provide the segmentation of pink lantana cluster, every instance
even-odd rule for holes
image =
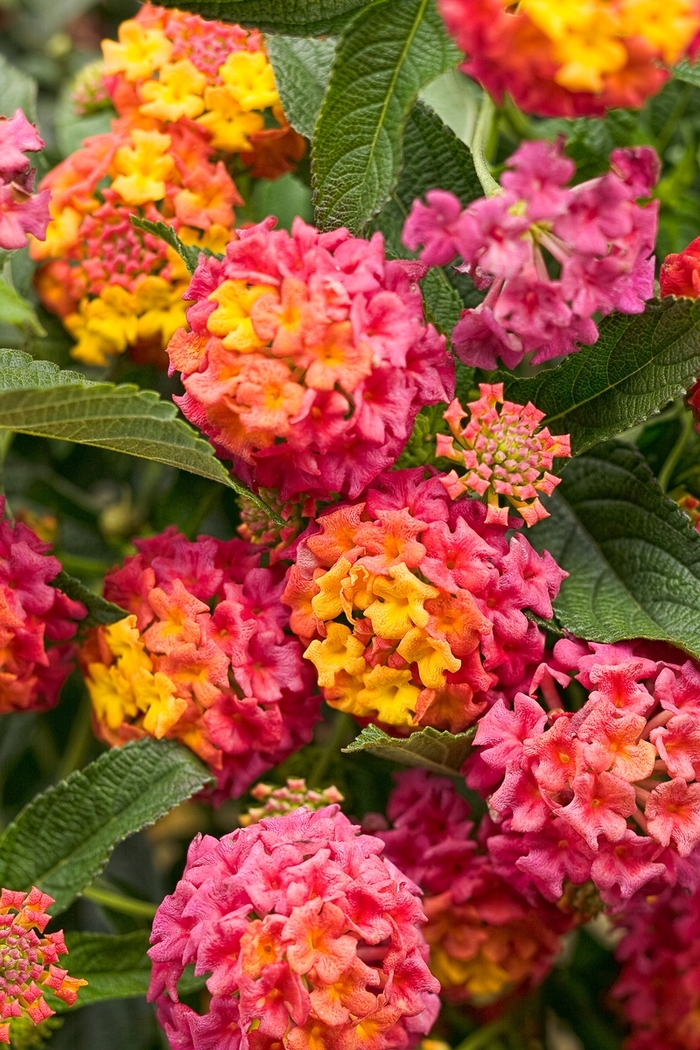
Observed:
[[[431,266],[442,266],[461,256],[459,269],[470,274],[478,288],[489,290],[478,307],[465,310],[453,333],[454,350],[463,362],[491,371],[499,358],[511,369],[531,352],[533,364],[576,351],[576,343],[595,343],[599,334],[593,316],[612,312],[639,313],[653,293],[654,263],[653,252],[657,227],[658,201],[640,205],[637,200],[648,196],[660,173],[658,158],[650,147],[618,149],[611,154],[612,169],[608,174],[571,187],[567,186],[575,172],[575,164],[563,155],[563,142],[524,142],[512,156],[501,179],[501,192],[472,202],[463,209],[455,196],[441,189],[427,192],[427,205],[416,200],[404,228],[404,242],[412,251],[423,245],[420,259]],[[559,275],[550,277],[550,265],[555,265]]]
[[[70,1006],[75,1004],[80,987],[87,984],[87,980],[70,977],[66,970],[56,965],[60,955],[67,954],[63,932],[43,933],[51,918],[47,910],[54,902],[53,898],[34,887],[28,894],[3,888],[0,897],[0,1043],[11,1043],[11,1019],[27,1017],[36,1025],[55,1013],[43,996],[47,990]]]
[[[80,653],[99,737],[113,746],[144,735],[179,739],[209,764],[217,778],[216,800],[240,795],[257,777],[309,741],[320,712],[311,670],[302,660],[298,640],[288,633],[288,614],[280,600],[285,585],[283,567],[260,567],[262,551],[240,540],[223,541],[203,536],[190,543],[171,526],[162,535],[134,542],[139,552],[105,577],[105,597],[129,612],[125,620],[94,630]]]
[[[414,770],[396,775],[397,785],[389,799],[387,813],[394,829],[376,832],[386,844],[386,855],[419,885],[425,894],[424,907],[429,920],[424,933],[431,950],[430,969],[440,982],[442,997],[452,1002],[481,1005],[508,994],[518,987],[533,987],[545,977],[560,949],[560,937],[580,919],[571,910],[567,913],[540,897],[534,904],[525,899],[509,882],[495,872],[493,863],[474,833],[469,807],[448,778],[433,776],[424,771]]]
[[[248,812],[239,816],[239,822],[244,828],[265,818],[281,816],[303,807],[313,810],[319,809],[331,804],[344,802],[344,797],[335,786],[318,791],[308,788],[304,778],[287,778],[286,786],[280,787],[259,783],[252,788],[250,793],[252,797],[263,804],[258,807],[251,807]]]
[[[1,520],[0,529],[0,714],[17,710],[48,709],[56,703],[63,683],[75,664],[75,646],[69,641],[76,633],[78,623],[88,612],[81,603],[73,600],[51,583],[61,571],[60,561],[47,553],[52,548],[23,523]],[[5,499],[0,497],[0,518],[5,513]]]
[[[436,472],[425,480],[422,468],[385,473],[365,492],[361,501],[336,506],[319,515],[299,542],[282,601],[291,606],[290,626],[306,644],[305,658],[314,664],[327,703],[353,715],[403,727],[430,726],[461,732],[495,699],[495,688],[512,697],[519,689],[528,688],[544,656],[544,634],[526,615],[524,609],[548,618],[565,574],[548,553],[538,554],[523,536],[507,534],[518,523],[486,524],[486,506],[467,497],[452,502]]]
[[[233,832],[219,840],[198,836],[190,847],[185,871],[173,894],[161,903],[153,924],[151,956],[153,969],[149,994],[172,1046],[182,1050],[209,1047],[231,1050],[395,1050],[415,1046],[430,1029],[438,1011],[438,984],[426,965],[428,950],[419,928],[425,920],[416,886],[382,855],[383,845],[377,838],[363,835],[332,805],[315,812],[304,809]],[[195,974],[207,974],[207,988],[211,996],[207,1013],[199,1014],[179,1000],[177,984],[186,966],[195,965]]]
[[[326,499],[333,493],[355,496],[382,470],[395,462],[409,436],[419,408],[452,398],[455,372],[446,352],[444,338],[423,321],[422,299],[416,281],[425,271],[419,264],[387,260],[380,233],[368,241],[353,237],[344,228],[324,234],[296,218],[291,233],[273,229],[274,218],[251,228],[238,230],[223,259],[201,258],[186,297],[195,303],[186,311],[192,332],[177,331],[168,348],[172,371],[179,371],[187,393],[177,400],[186,417],[210,437],[220,455],[234,461],[236,471],[248,484],[279,490],[283,502],[296,493]]]
[[[22,110],[18,108],[11,119],[0,115],[0,249],[21,249],[27,245],[29,233],[41,240],[45,239],[47,226],[50,220],[49,207],[50,193],[47,189],[34,194],[34,185],[36,170],[32,168],[24,153],[42,151],[44,143],[35,126],[28,121]]]
[[[672,649],[647,643],[596,644],[565,640],[556,643],[551,668],[563,685],[571,672],[589,695],[577,712],[563,710],[553,678],[546,673],[542,684],[549,712],[533,696],[520,693],[512,704],[500,699],[481,720],[474,740],[478,752],[467,760],[467,783],[488,795],[490,810],[501,823],[502,834],[488,840],[497,870],[508,874],[523,892],[534,886],[551,900],[559,900],[565,880],[577,886],[591,879],[605,902],[614,906],[643,890],[646,895],[669,885],[696,886],[700,878],[700,675],[697,665]]]
[[[508,508],[500,505],[499,496],[503,494],[530,527],[549,514],[539,499],[539,492],[550,496],[561,479],[550,473],[554,458],[568,458],[571,454],[569,435],[553,437],[547,428],[537,429],[545,415],[530,402],[526,406],[503,400],[504,384],[479,384],[480,399],[466,404],[466,410],[456,398],[442,417],[449,423],[451,435],[437,434],[437,455],[457,462],[467,470],[461,475],[454,470],[441,479],[449,494],[455,498],[470,490],[488,498],[486,523],[508,524]]]

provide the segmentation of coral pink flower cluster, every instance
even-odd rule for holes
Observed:
[[[610,645],[562,640],[555,645],[551,666],[562,684],[568,680],[561,672],[572,672],[589,695],[578,712],[563,711],[553,679],[546,675],[542,684],[549,708],[548,713],[533,696],[519,694],[512,705],[500,699],[481,720],[474,740],[478,752],[467,760],[467,784],[488,793],[490,810],[502,823],[503,834],[488,840],[498,870],[515,877],[518,887],[535,886],[552,901],[560,899],[564,879],[576,885],[592,880],[606,904],[615,905],[641,891],[652,893],[669,884],[696,885],[700,878],[700,782],[700,669],[671,648],[631,642]]]
[[[447,1001],[482,1005],[519,988],[533,987],[545,977],[561,947],[560,936],[572,928],[578,918],[572,911],[566,912],[540,897],[536,904],[529,903],[506,879],[495,873],[492,861],[475,836],[468,803],[457,793],[453,781],[416,770],[396,775],[397,785],[389,799],[387,813],[394,830],[376,832],[386,844],[386,855],[422,888],[428,923],[424,932],[431,950],[429,966],[441,985],[441,994]]]
[[[70,977],[66,970],[56,965],[60,956],[68,953],[62,931],[44,934],[44,930],[51,917],[46,910],[55,902],[53,898],[34,887],[28,894],[3,888],[0,899],[0,1042],[9,1044],[11,1040],[11,1018],[27,1017],[36,1025],[55,1013],[44,999],[44,992],[49,991],[71,1007],[76,1003],[79,988],[87,984],[86,980]]]
[[[549,514],[539,499],[539,493],[550,495],[561,480],[550,473],[554,458],[568,458],[571,454],[569,435],[552,437],[548,428],[537,429],[545,415],[530,402],[525,406],[504,400],[504,384],[479,384],[480,398],[466,405],[466,410],[456,398],[442,417],[449,423],[451,435],[437,434],[437,456],[453,460],[467,470],[462,474],[452,471],[441,480],[453,499],[470,490],[488,499],[486,523],[508,524],[508,508],[500,505],[498,496],[503,495],[530,527]]]
[[[239,822],[243,828],[266,818],[281,816],[303,807],[313,810],[319,809],[331,804],[344,802],[344,796],[333,786],[320,791],[309,789],[304,778],[287,778],[286,786],[282,787],[275,787],[269,784],[259,783],[249,791],[252,797],[264,805],[250,808],[247,813],[239,815]]]
[[[87,611],[81,603],[71,599],[51,583],[62,569],[58,560],[47,553],[51,545],[40,540],[32,530],[19,521],[14,525],[3,519],[0,523],[0,646],[2,653],[0,664],[0,714],[16,710],[48,709],[57,702],[60,689],[74,665],[75,647],[69,640],[75,635],[78,621],[86,616]],[[5,513],[5,499],[0,497],[0,518]]]
[[[28,244],[28,233],[41,240],[45,239],[47,226],[50,220],[49,209],[50,192],[46,189],[34,194],[35,171],[25,156],[25,152],[36,152],[44,149],[44,142],[38,134],[35,126],[29,122],[21,109],[17,109],[12,118],[0,116],[0,249],[10,250],[23,248]]]
[[[563,155],[563,143],[525,142],[511,157],[501,178],[502,192],[472,202],[463,209],[455,196],[441,189],[427,192],[427,205],[415,200],[404,228],[404,242],[412,251],[423,245],[420,259],[432,266],[444,265],[461,256],[460,268],[471,275],[479,289],[489,289],[481,305],[464,311],[452,335],[455,352],[467,364],[494,370],[498,357],[511,369],[528,353],[534,364],[575,351],[577,342],[595,344],[599,334],[593,316],[612,312],[637,313],[644,309],[644,301],[653,295],[654,261],[652,255],[657,227],[658,201],[641,206],[637,199],[648,196],[658,176],[659,162],[653,150],[645,146],[612,151],[612,170],[603,176],[568,188],[576,166]],[[558,276],[550,276],[547,261],[556,265]]]
[[[158,1015],[172,1046],[184,1050],[214,1046],[224,1050],[398,1050],[414,1046],[430,1029],[438,1011],[438,984],[426,965],[428,950],[419,928],[425,919],[415,885],[382,856],[383,844],[376,838],[363,835],[332,805],[315,812],[304,809],[233,832],[219,840],[198,836],[190,847],[185,871],[173,894],[160,905],[153,924],[151,956],[153,969],[148,999],[157,1003]],[[200,1014],[179,1001],[177,984],[186,966],[195,965],[195,974],[206,974],[211,999],[206,1013]]]
[[[160,536],[134,542],[139,552],[105,577],[105,596],[129,612],[125,620],[94,630],[80,653],[100,738],[113,745],[144,735],[179,739],[209,764],[217,778],[216,800],[240,795],[254,779],[309,741],[319,714],[319,700],[314,694],[312,670],[302,661],[298,640],[288,635],[288,615],[280,601],[284,586],[284,569],[260,567],[262,550],[237,539],[225,542],[206,536],[190,543],[172,527]]]
[[[297,493],[328,500],[334,492],[354,497],[383,469],[393,464],[410,435],[418,409],[453,397],[455,372],[446,352],[444,338],[423,321],[422,297],[415,281],[424,269],[412,262],[387,261],[380,233],[368,241],[351,236],[345,228],[324,234],[297,218],[290,232],[273,229],[275,219],[238,231],[223,260],[201,258],[186,297],[195,303],[187,310],[191,332],[178,331],[168,346],[172,369],[180,372],[187,394],[177,400],[186,417],[210,437],[221,456],[234,460],[236,472],[249,484],[278,490],[283,501]]]
[[[510,696],[529,685],[544,655],[544,635],[523,611],[528,609],[548,619],[552,614],[552,601],[565,574],[547,552],[540,556],[522,535],[507,536],[514,523],[487,525],[485,504],[469,498],[451,501],[437,473],[425,480],[421,468],[385,473],[365,492],[361,501],[337,506],[319,515],[300,540],[283,599],[291,608],[290,626],[308,645],[304,657],[313,663],[328,704],[357,716],[403,727],[431,726],[460,732],[483,711],[496,687]]]

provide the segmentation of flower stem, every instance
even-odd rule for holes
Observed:
[[[681,431],[679,436],[664,463],[658,477],[658,482],[663,492],[666,492],[674,471],[680,459],[693,427],[693,417],[691,412],[685,411],[681,419]]]
[[[331,734],[308,777],[308,785],[312,788],[318,788],[322,786],[321,782],[333,757],[340,749],[346,737],[352,729],[357,725],[349,714],[340,712],[335,718]]]
[[[495,107],[491,98],[486,92],[481,106],[471,145],[472,157],[476,172],[486,197],[501,192],[501,188],[491,173],[485,154],[492,127]]]
[[[156,913],[157,905],[144,901],[138,900],[93,886],[89,886],[83,890],[83,897],[112,910],[125,914],[152,919]]]

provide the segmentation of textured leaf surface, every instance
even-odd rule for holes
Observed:
[[[375,0],[354,20],[339,43],[335,63],[316,127],[313,148],[314,202],[318,224],[326,230],[345,225],[357,234],[388,200],[401,172],[403,135],[406,119],[421,88],[459,62],[460,54],[447,36],[432,0]]]
[[[202,250],[194,246],[187,246],[182,242],[173,228],[164,222],[155,222],[135,216],[131,216],[131,222],[133,226],[152,234],[162,240],[176,251],[185,263],[189,273],[194,274]]]
[[[530,400],[547,415],[546,423],[554,433],[571,433],[573,453],[579,453],[641,422],[688,389],[700,374],[700,301],[667,299],[649,303],[642,315],[612,314],[601,323],[599,341],[571,355],[555,369],[543,371],[530,380],[504,376],[507,396],[520,404]]]
[[[457,735],[427,727],[404,738],[391,737],[375,725],[366,726],[356,739],[342,750],[347,753],[367,751],[379,757],[410,766],[419,766],[440,774],[457,775],[470,751],[475,728]]]
[[[546,505],[552,514],[529,531],[528,537],[539,550],[546,549],[569,574],[554,605],[560,626],[587,640],[607,642],[636,638],[666,640],[700,658],[700,536],[678,506],[661,492],[642,456],[633,448],[609,442],[575,459],[566,469],[559,487]]]
[[[0,428],[51,438],[57,438],[108,449],[163,463],[219,482],[246,496],[277,520],[264,502],[229,474],[216,458],[210,445],[199,437],[191,427],[178,418],[176,405],[161,400],[156,393],[130,385],[89,382],[79,373],[60,369],[50,362],[35,360],[20,351],[0,350]]]
[[[34,799],[5,830],[0,838],[0,884],[19,890],[28,890],[35,884],[57,900],[51,909],[52,915],[63,911],[106,865],[113,847],[120,841],[163,816],[177,805],[197,792],[210,780],[209,771],[189,750],[172,741],[158,741],[148,738],[108,751],[88,766]]]
[[[692,62],[688,59],[684,59],[671,69],[671,73],[674,78],[685,82],[700,88],[700,64],[696,61]]]
[[[183,0],[166,0],[164,6],[177,8],[197,13],[205,18],[237,23],[247,27],[258,28],[264,32],[309,36],[324,35],[339,30],[360,10],[367,5],[368,0]]]
[[[81,627],[93,627],[115,623],[129,615],[127,611],[97,595],[76,578],[62,570],[51,584],[66,593],[70,598],[81,602],[86,606],[88,613],[87,617],[80,622]]]
[[[151,962],[146,953],[149,946],[150,930],[139,930],[127,934],[117,935],[68,931],[65,937],[69,955],[61,959],[72,975],[86,979],[89,984],[80,990],[77,1006],[83,1006],[106,1000],[146,995],[150,978]],[[70,1008],[58,998],[52,997],[50,1006],[58,1012],[64,1012]]]
[[[270,37],[267,45],[269,57],[273,67],[277,87],[286,117],[295,130],[306,137],[311,139],[329,80],[336,49],[336,41],[332,39],[306,39],[281,35]]]

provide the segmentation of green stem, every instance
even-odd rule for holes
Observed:
[[[681,432],[666,460],[663,465],[658,477],[658,482],[663,492],[666,492],[676,467],[679,461],[692,430],[693,426],[693,417],[690,411],[686,411],[683,415],[681,422]]]
[[[307,782],[310,788],[319,788],[332,758],[340,749],[345,737],[351,728],[355,726],[355,722],[348,713],[339,713],[336,717],[331,734],[309,775]]]
[[[152,919],[157,911],[157,905],[127,897],[120,894],[100,889],[94,886],[90,886],[83,890],[83,897],[110,909],[124,914]]]
[[[492,175],[485,155],[496,109],[490,95],[485,94],[479,113],[471,145],[472,157],[476,172],[484,192],[485,196],[491,196],[501,192],[501,188]]]
[[[89,699],[85,696],[74,720],[65,750],[61,759],[56,776],[56,782],[63,780],[72,772],[81,768],[87,751],[93,738],[91,722],[91,705]]]
[[[483,1027],[469,1036],[458,1046],[457,1050],[481,1050],[482,1047],[488,1046],[494,1036],[505,1034],[509,1028],[509,1022],[505,1019],[499,1019],[499,1020]]]

